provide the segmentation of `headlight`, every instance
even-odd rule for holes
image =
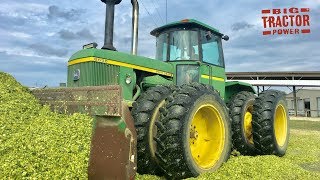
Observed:
[[[125,82],[127,83],[125,84],[129,84],[133,81],[132,80],[131,76],[127,76]]]

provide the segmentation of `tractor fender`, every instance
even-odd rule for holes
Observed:
[[[225,84],[225,95],[224,99],[227,104],[228,104],[230,100],[233,96],[234,95],[239,92],[244,91],[253,92],[251,93],[257,94],[255,89],[254,89],[252,85],[244,82],[236,81],[227,81]]]

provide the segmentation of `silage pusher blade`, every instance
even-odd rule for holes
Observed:
[[[52,110],[59,113],[70,114],[77,112],[82,113],[86,113],[92,116],[94,121],[91,144],[90,157],[88,169],[88,179],[133,179],[136,173],[137,154],[136,147],[137,140],[136,133],[134,126],[134,122],[128,107],[123,101],[121,86],[114,85],[112,86],[97,86],[87,87],[67,88],[45,89],[36,89],[31,92],[40,100],[41,104],[48,104]]]

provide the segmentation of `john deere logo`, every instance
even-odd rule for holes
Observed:
[[[80,69],[75,69],[74,72],[74,81],[76,81],[80,79]]]

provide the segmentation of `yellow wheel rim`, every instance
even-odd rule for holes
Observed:
[[[275,137],[277,142],[279,146],[284,146],[285,143],[287,138],[287,124],[288,126],[287,117],[286,111],[283,105],[279,104],[276,108],[275,115],[274,123]]]
[[[244,116],[244,120],[243,124],[245,136],[248,142],[252,144],[253,144],[252,126],[252,118],[253,106],[249,106],[246,110],[246,112]]]
[[[210,104],[206,104],[199,107],[193,117],[190,127],[189,131],[190,135],[189,140],[190,148],[192,156],[197,165],[203,169],[209,169],[213,167],[220,158],[224,147],[225,141],[225,129],[223,121],[221,116],[218,110],[214,106]]]

